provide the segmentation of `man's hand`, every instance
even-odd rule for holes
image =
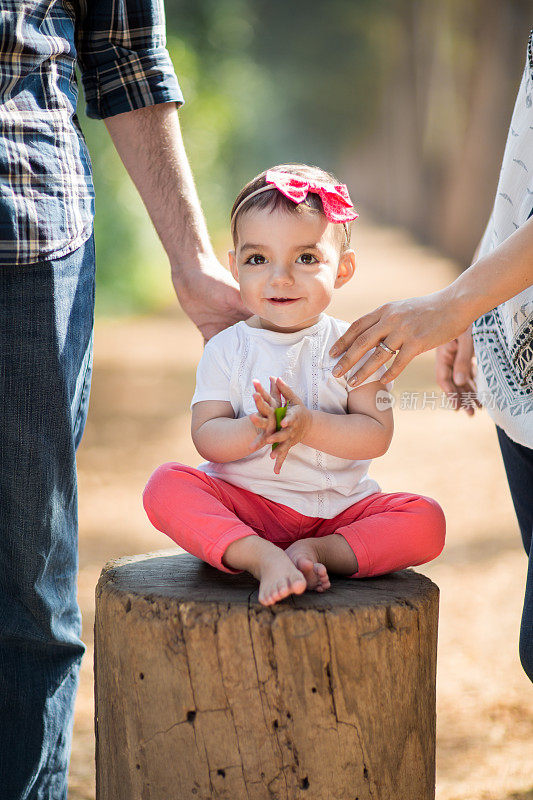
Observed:
[[[171,266],[173,284],[182,307],[201,331],[205,341],[220,331],[252,315],[242,304],[236,283],[215,257],[183,144],[176,106],[173,101],[118,114],[105,119],[105,123],[121,158],[140,194],[168,256]]]
[[[281,378],[277,378],[275,384],[279,397],[280,393],[289,404],[284,418],[281,422],[281,430],[268,436],[267,443],[278,443],[278,447],[271,453],[271,458],[275,460],[274,473],[278,475],[291,447],[303,440],[308,433],[311,423],[311,411],[305,406],[303,402]]]
[[[206,343],[214,335],[239,321],[250,317],[251,313],[243,304],[239,292],[238,285],[229,272],[212,256],[200,269],[172,271],[173,284],[181,306],[200,331]]]
[[[474,350],[471,329],[470,326],[466,331],[456,338],[436,348],[436,378],[439,385],[450,399],[455,400],[454,411],[464,409],[469,416],[473,416],[476,408],[482,408],[476,396]]]

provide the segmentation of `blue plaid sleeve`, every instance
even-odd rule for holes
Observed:
[[[164,8],[162,0],[84,0],[78,26],[77,52],[86,101],[86,112],[89,117],[100,119],[151,105],[173,101],[181,105],[183,98],[166,45]]]

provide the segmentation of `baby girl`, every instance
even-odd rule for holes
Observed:
[[[280,165],[258,175],[242,189],[232,209],[231,228],[235,248],[229,254],[230,271],[239,283],[243,303],[254,315],[215,335],[207,344],[198,366],[196,388],[192,401],[192,437],[197,450],[206,461],[196,468],[173,462],[162,465],[151,475],[143,495],[145,509],[152,524],[189,552],[227,573],[251,572],[259,581],[259,601],[266,606],[309,589],[321,592],[330,588],[329,573],[355,578],[374,576],[425,563],[438,556],[444,546],[445,520],[441,508],[434,499],[406,492],[386,493],[367,475],[371,459],[386,454],[393,434],[393,416],[388,392],[392,385],[380,382],[384,366],[355,389],[348,382],[371,352],[340,379],[331,374],[336,361],[328,351],[350,325],[325,314],[334,291],[353,277],[356,255],[350,247],[349,223],[357,217],[345,186],[319,168],[303,165]]]

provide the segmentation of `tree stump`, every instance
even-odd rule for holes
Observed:
[[[348,579],[332,576],[330,590],[293,595],[270,608],[260,605],[257,598],[258,582],[248,573],[234,575],[217,570],[193,556],[174,550],[115,560],[104,567],[96,591],[95,664],[97,800],[429,800],[435,797],[435,689],[438,607],[438,588],[426,577],[409,569],[376,579]]]

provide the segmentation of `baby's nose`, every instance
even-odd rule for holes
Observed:
[[[271,282],[274,284],[290,284],[294,282],[294,278],[290,269],[282,265],[275,265],[272,270],[271,275]]]

